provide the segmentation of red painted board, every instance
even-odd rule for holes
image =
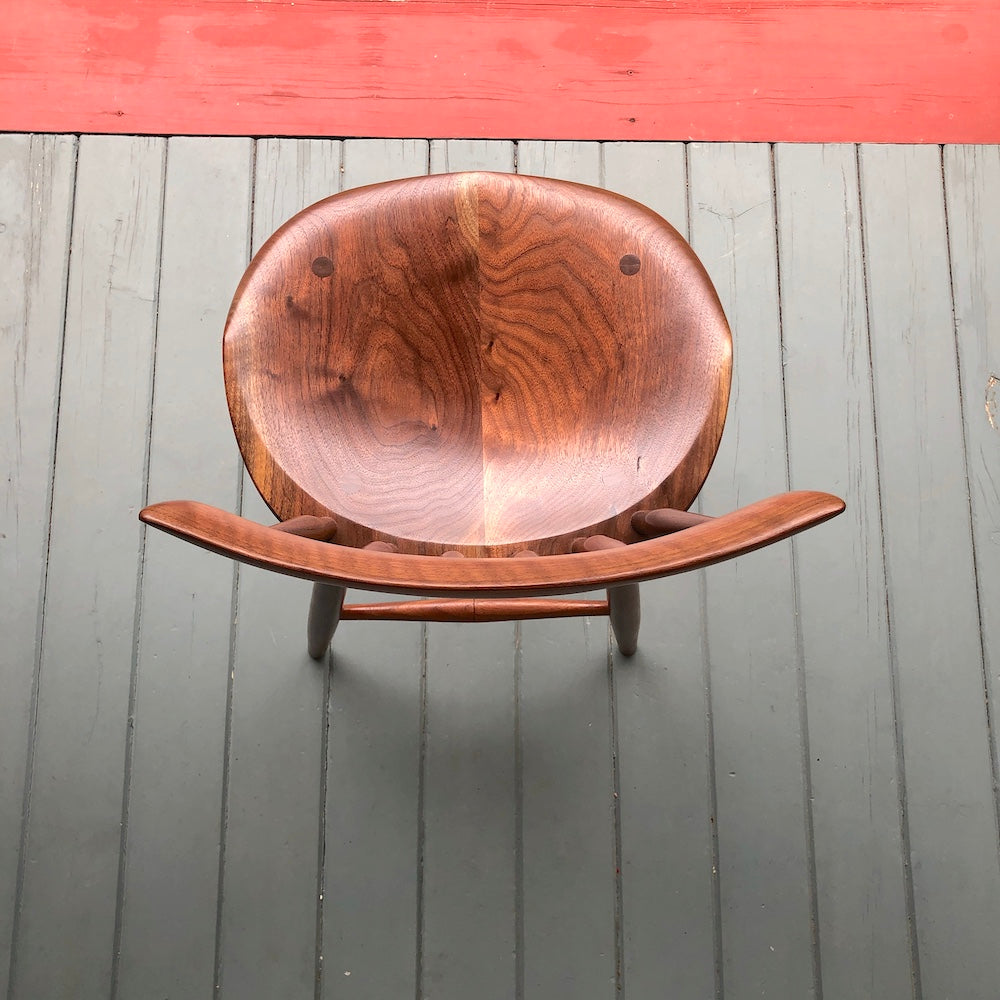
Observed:
[[[550,0],[222,0],[4,0],[0,28],[0,130],[273,135],[940,142],[1000,142],[1000,0],[742,0],[601,0],[565,2]]]

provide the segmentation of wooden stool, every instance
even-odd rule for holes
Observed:
[[[310,655],[322,657],[341,618],[475,621],[608,614],[622,653],[635,652],[639,626],[638,583],[739,556],[840,514],[845,504],[829,494],[802,491],[775,496],[714,519],[687,512],[708,474],[722,435],[731,380],[731,335],[715,290],[691,248],[668,223],[647,208],[604,190],[542,178],[480,172],[415,178],[352,190],[320,202],[288,221],[258,252],[236,292],[224,334],[224,379],[236,437],[254,483],[281,523],[270,528],[190,500],[154,504],[141,512],[142,521],[234,559],[315,581],[308,631]],[[343,605],[346,587],[434,598],[378,604]],[[607,601],[575,600],[562,596],[601,588]]]

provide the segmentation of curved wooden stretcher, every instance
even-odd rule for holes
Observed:
[[[789,492],[715,518],[688,512],[715,456],[725,419],[731,374],[731,337],[721,306],[706,273],[686,242],[652,211],[602,189],[517,175],[470,173],[417,178],[357,189],[320,202],[286,223],[257,254],[236,292],[223,339],[226,391],[237,438],[250,475],[280,523],[267,527],[191,500],[155,504],[140,512],[142,521],[233,559],[315,582],[308,629],[310,655],[321,657],[341,619],[495,620],[608,613],[622,653],[635,652],[639,625],[638,583],[734,558],[831,518],[845,509],[842,500],[825,493]],[[343,605],[346,587],[430,598],[386,603]],[[606,588],[607,601],[552,598]]]

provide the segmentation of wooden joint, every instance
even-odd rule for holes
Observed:
[[[321,541],[329,541],[335,536],[337,529],[337,521],[331,517],[319,517],[311,515],[303,515],[276,524],[271,526],[273,530]]]
[[[374,551],[388,553],[398,553],[398,546],[392,543],[381,540],[375,540],[363,546],[363,549],[367,551]]]
[[[633,529],[639,534],[648,537],[658,536],[677,532],[714,519],[712,517],[694,512],[678,510],[669,508],[662,508],[649,511],[639,511],[633,514],[631,521]]]
[[[574,540],[572,544],[572,552],[577,553],[588,552],[592,552],[625,547],[627,543],[619,539],[612,538],[604,535],[594,535],[587,537],[579,537]]]

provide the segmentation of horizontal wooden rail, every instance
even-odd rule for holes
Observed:
[[[1000,0],[793,0],[735,3],[730,0],[347,0],[4,0],[0,48],[0,130],[114,132],[119,133],[664,140],[668,139],[996,143],[1000,137],[1000,90],[997,70]]]
[[[341,620],[372,620],[462,622],[491,622],[562,617],[607,616],[609,612],[608,602],[599,600],[556,600],[515,598],[511,599],[458,599],[424,600],[344,605],[340,616]]]

